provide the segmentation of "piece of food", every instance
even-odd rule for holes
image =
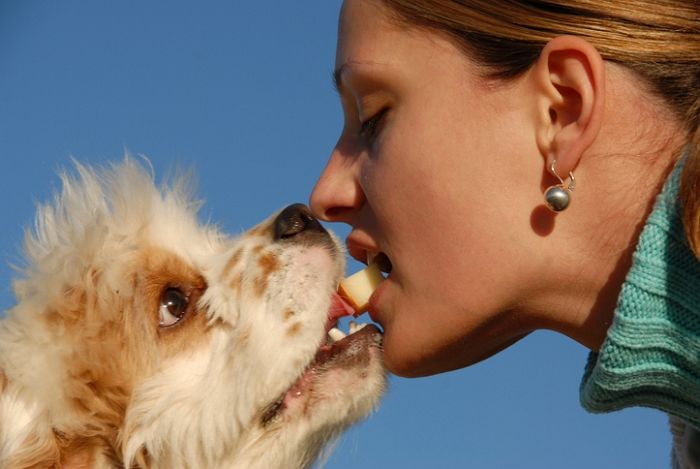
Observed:
[[[369,299],[376,288],[384,279],[382,273],[377,264],[373,263],[362,270],[348,277],[341,281],[338,290],[339,295],[350,304],[357,314],[362,313],[367,310]]]

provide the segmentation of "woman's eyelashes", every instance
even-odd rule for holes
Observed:
[[[381,127],[384,118],[389,108],[384,106],[380,111],[376,113],[371,117],[361,123],[359,131],[359,136],[364,139],[368,143],[372,143],[375,139]]]

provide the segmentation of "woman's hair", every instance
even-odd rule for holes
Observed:
[[[515,78],[533,65],[545,44],[554,37],[561,35],[575,35],[585,39],[595,46],[605,60],[618,63],[636,72],[684,123],[689,136],[690,150],[683,172],[679,197],[683,208],[683,220],[687,238],[696,256],[700,258],[700,4],[697,0],[395,0],[380,0],[394,13],[398,21],[410,25],[425,27],[448,35],[470,56],[487,68],[489,76],[504,79]]]

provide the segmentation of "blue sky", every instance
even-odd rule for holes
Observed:
[[[108,1],[0,0],[0,159],[3,168],[0,189],[0,306],[3,310],[13,305],[10,264],[18,262],[23,228],[31,225],[35,202],[47,199],[59,186],[55,171],[70,165],[70,156],[91,164],[120,159],[126,150],[148,156],[160,176],[175,166],[194,167],[199,177],[199,195],[207,201],[202,214],[233,234],[247,228],[288,203],[306,201],[341,128],[341,110],[331,83],[339,0],[260,2]],[[587,353],[583,347],[555,333],[538,332],[484,363],[460,371],[423,379],[391,378],[390,389],[379,410],[370,419],[346,433],[327,464],[327,468],[667,468],[670,444],[665,415],[649,409],[633,409],[607,415],[590,415],[578,406],[578,388]],[[346,227],[332,226],[344,238]]]

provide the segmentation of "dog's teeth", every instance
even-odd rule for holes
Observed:
[[[350,334],[353,334],[359,331],[368,325],[367,323],[359,323],[359,324],[353,321],[349,321],[349,330]]]
[[[334,327],[328,331],[328,335],[330,336],[333,341],[338,341],[346,337],[345,333],[339,329]]]

